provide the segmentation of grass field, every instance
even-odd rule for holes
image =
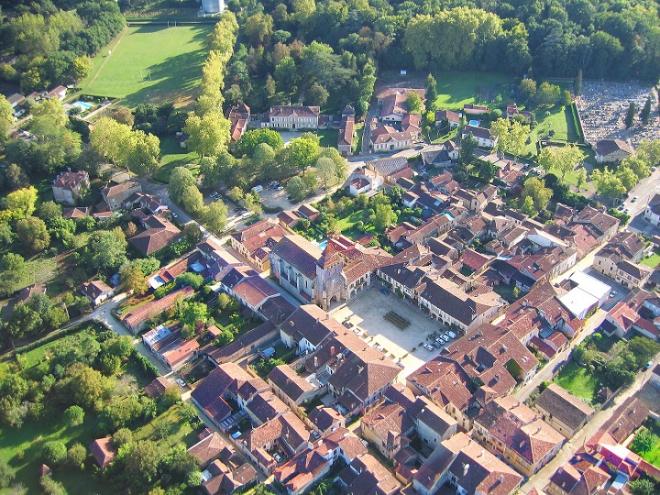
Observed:
[[[180,166],[184,166],[190,164],[195,164],[190,167],[194,174],[197,175],[199,168],[195,163],[197,159],[197,155],[193,152],[189,152],[181,148],[176,140],[170,136],[160,138],[160,145],[161,153],[160,168],[154,173],[154,178],[159,181],[165,183],[169,183],[169,177],[173,169]]]
[[[505,74],[470,72],[448,72],[433,74],[437,81],[438,95],[435,101],[435,107],[439,109],[462,109],[465,104],[485,102],[489,102],[498,94],[506,95],[507,85],[513,82],[513,78]],[[427,102],[427,108],[431,104]]]
[[[597,381],[593,374],[573,361],[570,361],[564,366],[554,380],[557,384],[571,393],[588,403],[592,403],[598,386]]]
[[[180,105],[187,104],[201,76],[201,66],[207,53],[207,36],[211,29],[212,25],[176,26],[141,26],[127,27],[109,47],[102,49],[94,59],[91,73],[81,84],[82,94],[120,98],[130,107],[147,102],[162,103],[166,101],[174,101]]]

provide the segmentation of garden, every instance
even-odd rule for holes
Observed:
[[[602,387],[607,387],[610,391],[615,391],[632,383],[637,372],[645,366],[648,361],[660,351],[660,344],[653,341],[643,336],[636,336],[628,340],[619,340],[615,337],[609,337],[601,333],[597,332],[587,338],[573,350],[570,361],[562,367],[553,381],[574,395],[583,399],[587,402],[594,404],[602,400],[598,393]]]
[[[650,417],[644,426],[639,429],[629,447],[630,449],[655,466],[660,468],[660,425]]]

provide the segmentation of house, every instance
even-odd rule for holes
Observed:
[[[395,381],[402,368],[386,357],[383,353],[368,345],[354,333],[344,329],[323,340],[316,350],[307,357],[304,363],[306,370],[311,373],[315,373],[318,380],[323,385],[337,398],[337,408],[343,414],[349,416],[365,410],[368,406],[376,402],[383,394],[388,386]]]
[[[484,148],[492,149],[496,146],[497,142],[497,138],[491,134],[490,129],[480,127],[476,126],[468,125],[462,129],[461,134],[461,138],[465,139],[470,135],[476,142],[477,146]]]
[[[604,140],[601,140],[596,143],[595,152],[595,158],[598,163],[616,163],[634,154],[634,149],[631,144],[626,141],[619,139],[608,139]]]
[[[101,469],[106,468],[115,458],[117,451],[112,441],[112,437],[108,436],[94,440],[90,445],[90,452]]]
[[[64,85],[59,85],[54,88],[48,92],[48,98],[55,98],[59,100],[64,100],[65,96],[66,98],[67,89]]]
[[[406,130],[399,130],[391,125],[380,124],[375,126],[372,122],[372,129],[369,135],[370,139],[370,147],[373,152],[380,152],[395,151],[405,149],[411,146],[415,139],[414,135],[410,132]]]
[[[299,216],[308,220],[312,222],[316,221],[319,218],[320,214],[319,210],[312,206],[308,204],[302,204],[296,212]]]
[[[230,236],[230,242],[232,247],[249,261],[258,271],[262,272],[270,269],[270,253],[274,245],[283,237],[288,234],[287,230],[279,224],[268,219],[264,219],[249,226],[241,231]]]
[[[449,110],[440,110],[435,112],[435,126],[438,127],[446,125],[451,129],[458,127],[462,121],[462,116],[460,112],[456,112]]]
[[[143,224],[145,229],[129,239],[132,246],[144,256],[148,256],[161,250],[177,239],[181,236],[181,231],[177,227],[164,217],[160,215],[150,215],[143,220]]]
[[[427,397],[440,407],[464,429],[468,430],[472,425],[466,413],[473,403],[472,381],[470,377],[456,362],[441,356],[437,356],[425,363],[406,378],[407,385],[415,394]]]
[[[63,208],[62,215],[64,218],[76,220],[84,218],[90,215],[90,207],[74,207],[70,208]]]
[[[383,186],[383,177],[379,175],[374,171],[366,166],[355,168],[347,180],[349,193],[353,196],[372,193],[377,191]]]
[[[382,177],[384,181],[388,182],[400,172],[409,168],[408,160],[404,157],[393,157],[389,158],[379,159],[367,162],[366,166],[377,174]]]
[[[225,465],[221,460],[214,460],[202,474],[204,480],[201,486],[206,495],[221,495],[235,493],[240,490],[254,485],[258,479],[258,474],[255,468],[251,464],[246,462],[237,467]]]
[[[280,337],[283,343],[290,348],[296,347],[298,355],[305,355],[316,350],[319,346],[333,334],[343,332],[344,328],[333,318],[325,311],[313,304],[299,306],[279,327]]]
[[[123,208],[124,202],[134,194],[143,191],[141,186],[137,181],[130,180],[116,184],[114,184],[104,187],[101,191],[101,195],[103,200],[112,212],[113,211]]]
[[[90,185],[89,174],[85,171],[69,171],[60,172],[53,182],[52,187],[53,197],[56,202],[72,206],[83,196],[89,191]]]
[[[319,405],[309,413],[309,419],[316,429],[323,434],[327,434],[345,426],[345,418],[335,408]]]
[[[197,462],[201,468],[206,468],[210,463],[216,459],[221,458],[222,461],[227,462],[235,454],[235,450],[233,446],[229,444],[216,432],[204,429],[200,436],[199,441],[186,450]]]
[[[263,123],[264,126],[279,129],[288,129],[292,130],[299,129],[317,129],[319,126],[320,107],[316,106],[288,105],[272,106],[267,114],[267,122]]]
[[[89,299],[93,306],[97,306],[105,301],[114,294],[114,290],[111,287],[101,280],[95,280],[83,283],[80,289],[80,292]]]
[[[306,450],[309,446],[311,432],[299,418],[292,412],[288,411],[250,430],[244,443],[253,461],[266,473],[271,473],[277,464],[276,457],[280,459],[288,459]]]
[[[660,193],[656,193],[646,206],[643,214],[646,221],[647,221],[656,227],[660,225]]]
[[[334,460],[331,456],[325,456],[317,449],[311,450],[307,450],[297,455],[282,465],[277,467],[273,472],[274,477],[277,482],[283,485],[289,495],[295,495],[302,494],[315,483],[329,473]]]
[[[254,377],[245,370],[236,364],[231,362],[220,364],[205,378],[199,384],[192,392],[191,398],[207,416],[211,420],[217,425],[222,427],[221,422],[235,412],[229,402],[234,402],[240,407],[246,403],[255,394],[269,390],[268,384],[260,378]]]
[[[349,156],[352,154],[355,126],[355,110],[351,105],[347,105],[342,112],[342,122],[339,131],[337,147],[340,153],[344,156]]]
[[[601,328],[607,335],[616,335],[621,338],[628,338],[636,332],[656,341],[660,339],[660,329],[657,322],[658,312],[649,309],[645,303],[641,304],[635,304],[634,298],[628,298],[632,300],[619,301],[607,314],[604,322],[602,323]],[[645,312],[645,316],[640,315]]]
[[[190,298],[195,294],[195,290],[187,286],[170,293],[160,299],[154,300],[141,305],[129,311],[121,317],[122,323],[134,334],[141,330],[148,320],[164,312],[175,305],[177,301]]]
[[[504,305],[503,300],[491,290],[466,292],[457,284],[447,279],[433,279],[427,277],[423,280],[424,287],[420,292],[418,298],[418,304],[421,309],[428,313],[431,317],[440,321],[446,326],[456,328],[466,332],[475,328],[488,321],[492,320]]]
[[[173,387],[178,387],[174,383],[167,378],[163,376],[157,376],[154,380],[144,387],[144,393],[149,397],[155,399],[159,398],[168,388]]]
[[[487,403],[474,421],[473,434],[495,455],[504,457],[513,467],[526,476],[530,476],[535,473],[552,459],[557,453],[566,439],[562,435],[549,425],[532,409],[509,396],[497,398]]]
[[[378,103],[380,107],[379,118],[384,122],[401,122],[408,113],[408,108],[406,102],[410,93],[417,93],[423,101],[426,92],[422,89],[403,88],[395,87],[393,88],[387,88],[381,91],[377,95]]]
[[[16,115],[16,109],[26,101],[26,97],[23,95],[19,93],[14,93],[7,97],[7,100],[10,104]]]
[[[441,487],[447,483],[461,495],[508,495],[514,493],[523,480],[522,476],[462,431],[444,441],[421,466],[413,478],[413,487],[419,495],[431,495],[438,492]]]
[[[568,439],[573,437],[591,417],[594,413],[594,410],[582,400],[574,396],[567,391],[556,384],[552,383],[540,394],[534,405],[541,415],[544,420]]]
[[[440,168],[444,168],[452,166],[459,157],[459,147],[454,141],[450,140],[438,145],[434,145],[424,148],[421,154],[423,164],[427,166],[432,166]]]
[[[250,119],[250,107],[242,102],[233,106],[230,110],[228,117],[230,124],[230,134],[232,142],[238,141],[243,135],[247,129]]]
[[[311,400],[317,396],[320,389],[305,379],[300,376],[288,365],[284,364],[273,368],[267,377],[267,381],[271,386],[276,395],[291,407],[295,407]]]
[[[605,493],[605,486],[611,477],[608,473],[599,467],[588,463],[576,463],[575,465],[567,463],[557,469],[551,476],[548,485],[544,488],[549,495],[593,495]]]
[[[645,244],[642,238],[636,233],[626,231],[617,233],[607,244],[596,253],[593,264],[594,269],[630,289],[643,286],[651,271],[637,265],[644,255]]]
[[[386,467],[381,464],[377,459],[370,454],[366,453],[356,458],[339,473],[337,480],[342,488],[341,493],[348,495],[361,495],[365,494],[384,495],[395,495],[400,492],[401,486],[399,482]]]

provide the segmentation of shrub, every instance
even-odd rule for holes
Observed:
[[[53,465],[57,465],[62,464],[66,460],[67,456],[67,450],[65,445],[63,442],[55,441],[51,441],[44,444],[43,453],[43,458],[47,464]]]
[[[72,405],[64,411],[64,418],[66,423],[71,427],[80,425],[84,422],[85,414],[84,410],[80,406],[76,405]]]

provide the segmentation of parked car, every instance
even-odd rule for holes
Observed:
[[[262,185],[256,185],[250,190],[254,193],[261,193],[264,189]]]
[[[456,338],[456,334],[454,332],[450,331],[449,332],[448,330],[447,335],[452,339]]]
[[[424,348],[429,351],[433,351],[434,349],[434,347],[432,345],[428,344],[424,344]]]

